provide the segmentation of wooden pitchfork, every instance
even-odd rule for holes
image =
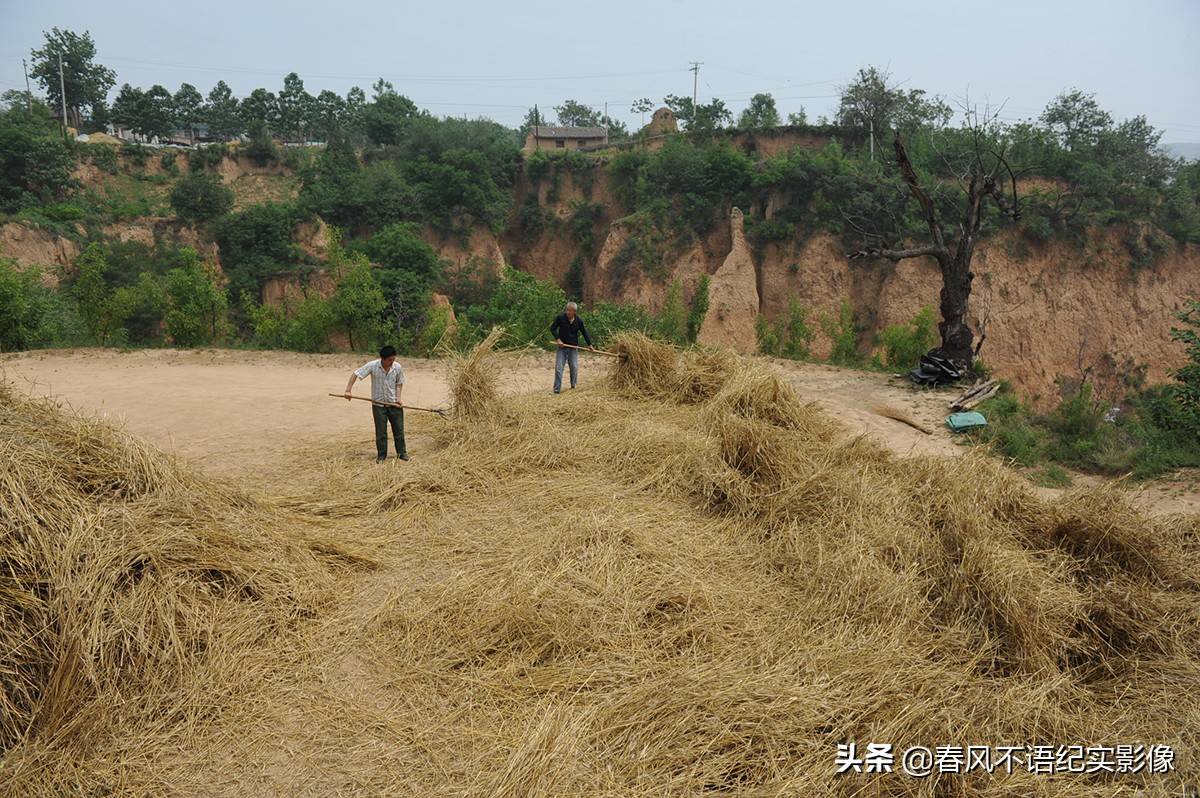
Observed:
[[[619,358],[624,358],[626,354],[612,352],[596,349],[589,349],[586,347],[582,347],[563,343],[560,347],[574,349],[582,351],[589,351],[598,354]]]
[[[413,410],[434,413],[445,418],[447,412],[445,409],[433,408],[428,408],[416,406],[399,404],[374,400],[370,398],[352,395],[349,398],[363,401],[367,401],[377,405],[384,406],[397,407],[403,409]],[[329,393],[328,396],[345,399],[347,397],[343,394]]]

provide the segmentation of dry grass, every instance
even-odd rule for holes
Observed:
[[[492,414],[496,408],[498,399],[498,378],[491,358],[496,344],[504,333],[503,327],[495,327],[484,340],[465,355],[451,357],[453,377],[451,387],[454,408],[457,414],[468,419],[480,420]]]
[[[1148,519],[1114,490],[1076,492],[1059,502],[1044,501],[992,457],[897,458],[865,438],[848,439],[836,424],[762,370],[721,355],[676,352],[642,338],[621,339],[611,389],[497,399],[484,347],[463,361],[454,383],[456,418],[419,429],[428,443],[407,467],[365,467],[330,449],[333,464],[288,504],[291,520],[341,518],[346,539],[376,529],[379,547],[401,551],[407,562],[370,580],[347,574],[344,603],[326,610],[317,600],[330,568],[264,530],[245,556],[262,557],[263,573],[246,573],[225,542],[200,539],[193,549],[257,592],[217,593],[207,629],[252,617],[275,626],[222,635],[220,646],[186,656],[158,637],[156,669],[149,706],[129,708],[125,729],[155,722],[159,737],[143,736],[146,765],[115,780],[116,791],[154,793],[152,779],[207,787],[215,772],[235,781],[223,791],[264,793],[555,796],[559,795],[1120,796],[1181,794],[1197,785],[1195,752],[1200,732],[1200,526],[1195,518]],[[1167,777],[1004,773],[922,779],[832,775],[837,742],[937,745],[1167,743],[1178,751],[1177,772]],[[273,633],[294,649],[263,677],[278,693],[204,718],[162,714],[182,673],[202,662],[216,685],[244,684],[227,674],[224,651],[263,648]],[[124,468],[115,495],[213,497],[218,489],[163,466]],[[255,518],[265,510],[233,493],[215,518]],[[140,616],[116,624],[90,620],[109,640],[135,634]],[[4,495],[6,513],[36,490],[26,481]],[[253,768],[275,755],[290,765],[264,775]],[[292,701],[303,704],[303,725],[286,730]],[[315,619],[288,630],[299,607],[313,608]],[[239,767],[221,772],[214,750],[229,752]],[[64,720],[88,704],[62,700]],[[39,553],[29,567],[44,570],[54,557]],[[113,719],[102,713],[90,728],[108,731]],[[154,748],[170,728],[174,749]],[[18,763],[31,738],[17,736]],[[199,578],[186,569],[173,584]]]

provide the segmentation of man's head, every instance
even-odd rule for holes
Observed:
[[[395,360],[396,354],[396,349],[390,345],[386,345],[379,350],[379,354],[381,365],[385,370],[390,368]]]
[[[576,316],[578,305],[572,301],[567,303],[565,307],[565,314],[569,320],[573,320]]]

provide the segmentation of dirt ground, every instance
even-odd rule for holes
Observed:
[[[373,456],[371,421],[366,403],[347,403],[325,395],[342,392],[350,371],[365,362],[366,356],[342,354],[324,355],[236,350],[120,350],[90,349],[40,351],[0,355],[0,374],[31,394],[56,396],[76,409],[116,418],[134,432],[194,462],[213,475],[236,477],[271,469],[274,463],[299,457],[308,446],[341,438],[348,447],[361,447],[365,459]],[[957,455],[966,449],[942,424],[954,390],[917,390],[886,375],[790,361],[773,361],[774,366],[796,387],[802,397],[822,405],[854,433],[868,434],[899,454]],[[448,403],[445,361],[404,358],[407,381],[403,396],[409,406],[446,407]],[[1139,488],[1138,502],[1158,513],[1200,511],[1200,486],[1196,475],[1186,475]],[[505,355],[502,384],[505,392],[551,391],[553,359],[548,353]],[[581,356],[580,390],[604,376],[608,362],[601,356]],[[933,432],[929,434],[875,412],[882,408],[900,411]],[[1094,477],[1076,476],[1077,485],[1095,481]],[[369,396],[369,386],[358,385],[356,393]],[[419,457],[419,436],[409,450]],[[1038,489],[1049,495],[1060,491]]]

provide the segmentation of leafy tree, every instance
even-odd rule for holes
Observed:
[[[211,135],[219,139],[228,139],[238,134],[243,126],[239,111],[239,103],[229,87],[224,81],[220,79],[209,93],[203,111],[203,117],[207,121]]]
[[[207,222],[225,215],[233,206],[234,192],[223,184],[221,176],[202,172],[196,172],[185,176],[176,183],[170,195],[170,203],[176,214],[182,220],[194,223]]]
[[[228,302],[226,293],[219,285],[216,270],[202,264],[195,250],[184,248],[184,265],[168,272],[166,278],[166,289],[169,305],[165,318],[167,331],[173,343],[178,346],[191,347],[210,344],[218,340],[224,330]]]
[[[33,206],[64,198],[75,185],[73,176],[74,158],[69,147],[55,131],[53,122],[45,108],[39,104],[34,106],[34,113],[30,114],[24,108],[14,108],[0,113],[0,211],[14,212],[23,207]]]
[[[1098,105],[1095,99],[1095,95],[1083,92],[1078,89],[1071,89],[1070,91],[1061,93],[1047,105],[1040,117],[1040,121],[1058,136],[1063,146],[1070,150],[1077,150],[1081,148],[1095,145],[1102,133],[1112,126],[1112,117]]]
[[[641,114],[641,125],[645,127],[645,114],[653,110],[653,103],[650,98],[643,97],[633,102],[630,107],[630,111]]]
[[[0,94],[0,110],[4,111],[15,110],[21,110],[30,111],[34,102],[42,104],[41,100],[36,97],[31,93],[24,90],[14,89],[9,89]]]
[[[356,261],[343,278],[329,301],[330,310],[336,328],[346,333],[352,350],[357,351],[365,347],[372,347],[384,337],[387,328],[382,321],[388,302],[368,263],[362,259]]]
[[[111,108],[110,115],[114,122],[124,125],[136,130],[141,118],[144,92],[126,83],[121,88]]]
[[[787,117],[787,124],[791,126],[807,126],[809,123],[805,108],[801,105],[800,111],[789,113]]]
[[[950,107],[937,97],[927,98],[925,90],[915,89],[906,92],[891,84],[890,75],[874,66],[859,70],[856,80],[841,89],[841,95],[837,118],[839,124],[852,127],[872,128],[880,138],[888,129],[897,129],[907,132],[923,127],[940,127],[948,123],[952,115]]]
[[[92,340],[99,345],[107,345],[121,327],[124,320],[117,305],[112,302],[112,295],[105,280],[107,265],[102,246],[92,242],[75,261],[75,275],[72,287],[72,292],[77,302],[80,315]]]
[[[362,127],[368,139],[373,143],[379,145],[397,145],[403,140],[405,132],[411,123],[418,115],[418,110],[415,104],[407,97],[397,94],[389,83],[381,79],[375,86],[376,94],[375,100],[362,110]]]
[[[722,100],[715,98],[707,104],[694,105],[692,98],[669,95],[663,101],[674,113],[678,121],[682,123],[689,132],[707,133],[721,128],[732,122],[732,114],[727,108]]]
[[[244,291],[260,297],[263,285],[269,280],[291,270],[300,257],[299,249],[292,242],[293,231],[302,216],[294,206],[280,203],[261,203],[224,217],[217,226],[216,237],[221,253],[221,262],[229,278],[230,288],[237,297]]]
[[[533,127],[545,125],[545,121],[536,104],[534,107],[529,108],[521,124],[518,129],[518,135],[521,140],[524,141]]]
[[[293,71],[285,77],[283,88],[277,98],[278,120],[281,131],[296,140],[301,140],[307,123],[312,115],[315,104],[314,98],[305,90],[303,80]]]
[[[169,135],[172,129],[172,96],[165,88],[157,84],[144,91],[124,83],[112,107],[111,115],[114,121],[127,126],[136,133],[149,138],[164,138]]]
[[[95,62],[96,48],[90,33],[85,31],[82,35],[55,27],[48,33],[44,33],[45,42],[42,48],[32,51],[30,75],[42,85],[50,107],[61,108],[63,96],[60,86],[59,65],[60,55],[62,64],[62,86],[65,90],[68,124],[77,128],[82,126],[82,109],[105,103],[109,91],[115,83],[115,72]]]
[[[431,291],[441,276],[441,264],[435,252],[420,236],[420,229],[415,224],[397,223],[384,228],[358,247],[371,261],[382,266],[375,275],[387,301],[387,312],[397,333],[415,334],[424,324]]]
[[[917,201],[925,227],[926,244],[916,246],[890,246],[888,242],[904,238],[904,231],[890,231],[865,235],[867,245],[850,257],[882,257],[894,261],[916,257],[933,257],[938,264],[942,280],[939,309],[941,317],[939,328],[941,344],[935,352],[965,369],[970,367],[975,353],[972,347],[974,335],[966,319],[973,278],[971,267],[974,250],[980,239],[990,198],[998,212],[1014,219],[1021,218],[1015,176],[1002,145],[997,144],[993,120],[976,120],[959,150],[942,152],[942,156],[952,163],[964,187],[961,193],[947,197],[934,193],[914,168],[899,132],[895,133],[893,145],[899,170],[909,193]],[[950,218],[949,234],[942,221]]]
[[[289,309],[290,313],[285,320],[283,334],[283,346],[288,349],[307,352],[327,351],[329,347],[329,340],[334,328],[334,320],[329,301],[315,295],[305,297],[298,305]]]
[[[552,282],[539,280],[530,274],[506,267],[502,273],[500,284],[485,306],[470,308],[468,314],[470,321],[485,328],[501,324],[516,341],[533,343],[549,349],[553,343],[548,328],[551,320],[561,312],[566,302],[566,296],[562,289]]]
[[[247,97],[242,100],[239,107],[239,113],[243,129],[259,128],[268,129],[277,123],[279,118],[278,102],[274,94],[263,88],[257,88]]]
[[[158,340],[161,335],[161,327],[166,306],[166,295],[158,279],[150,272],[143,270],[132,284],[115,287],[109,300],[110,316],[122,328],[124,341],[143,344]]]
[[[353,133],[359,132],[362,127],[364,110],[367,104],[365,92],[359,86],[353,86],[347,91],[345,124],[348,132]]]
[[[196,124],[203,120],[203,106],[204,98],[196,88],[190,84],[184,82],[172,98],[172,116],[175,126],[188,131],[194,139]]]
[[[752,96],[749,105],[742,113],[738,121],[738,127],[745,129],[756,129],[777,127],[780,123],[780,119],[773,96],[768,93],[759,93]]]
[[[560,105],[554,107],[559,125],[578,127],[601,127],[601,113],[572,99],[567,99]]]
[[[18,270],[13,262],[0,259],[0,352],[9,352],[33,348],[36,344],[43,309],[37,298],[39,286],[37,269]]]
[[[312,122],[312,132],[319,136],[327,142],[332,143],[333,139],[346,134],[349,128],[347,103],[337,94],[329,90],[322,90],[314,101],[314,110]]]

